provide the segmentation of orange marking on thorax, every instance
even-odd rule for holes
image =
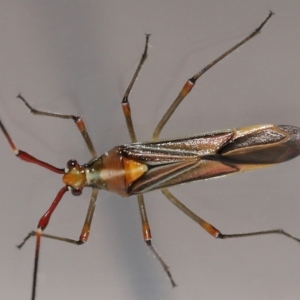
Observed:
[[[123,161],[125,173],[125,177],[126,185],[128,186],[133,182],[144,174],[148,169],[147,165],[137,162],[133,160],[129,159],[123,157]]]

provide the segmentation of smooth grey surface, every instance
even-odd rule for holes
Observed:
[[[20,92],[36,108],[65,113],[71,113],[83,116],[99,155],[118,144],[129,142],[120,102],[140,58],[144,44],[144,33],[151,33],[149,57],[130,97],[133,118],[139,140],[148,140],[155,126],[188,78],[255,29],[263,20],[271,9],[276,13],[259,36],[232,54],[202,78],[192,92],[171,119],[162,134],[162,138],[172,138],[220,129],[267,123],[300,125],[299,117],[300,71],[299,51],[300,47],[300,4],[299,0],[281,1],[236,1],[232,0],[216,1],[195,0],[161,1],[13,1],[0,1],[0,116],[18,147],[39,158],[63,168],[69,159],[74,158],[84,164],[90,157],[80,135],[71,121],[31,116],[23,105],[15,98]],[[142,241],[140,219],[135,197],[124,199],[101,191],[99,198],[89,243],[80,247],[43,239],[42,244],[37,299],[152,299],[244,299],[299,299],[300,245],[281,236],[258,237],[238,240],[216,241],[174,207],[158,192],[149,193],[145,197],[155,245],[170,266],[178,287],[173,290],[161,268]],[[191,209],[225,233],[281,228],[300,237],[299,164],[297,160],[264,170],[176,187],[171,190]],[[1,230],[0,257],[0,299],[30,299],[34,250],[34,240],[29,241],[21,252],[14,248],[30,230],[34,229],[62,185],[59,175],[17,160],[14,156],[4,138],[0,136],[1,172],[0,225]],[[90,192],[86,190],[80,198],[66,196],[53,216],[47,232],[77,238],[83,222]]]

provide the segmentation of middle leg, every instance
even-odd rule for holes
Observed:
[[[146,34],[146,39],[145,44],[144,51],[141,58],[137,68],[129,85],[123,97],[122,103],[122,107],[129,135],[132,142],[137,142],[137,140],[132,120],[130,105],[128,99],[130,93],[134,84],[145,61],[147,57],[148,46],[150,34]],[[152,237],[149,222],[147,216],[146,209],[143,194],[137,195],[139,208],[142,224],[142,231],[144,240],[149,248],[153,254],[158,260],[170,279],[172,286],[175,287],[176,285],[172,277],[172,275],[167,265],[152,243]]]

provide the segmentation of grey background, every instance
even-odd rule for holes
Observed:
[[[300,62],[299,58],[300,40],[300,2],[296,0],[284,1],[190,0],[166,1],[31,1],[0,1],[0,115],[18,147],[56,166],[64,167],[69,158],[75,158],[83,164],[91,158],[72,121],[31,116],[25,107],[15,98],[20,91],[36,108],[65,113],[71,113],[83,116],[99,155],[118,144],[129,142],[120,102],[142,53],[145,33],[152,33],[148,59],[130,97],[133,118],[139,140],[148,140],[156,124],[188,78],[247,35],[261,23],[271,9],[276,13],[259,36],[232,54],[202,78],[192,92],[171,119],[162,134],[162,138],[172,138],[220,129],[266,123],[299,125]],[[158,192],[149,193],[145,197],[155,245],[170,266],[178,287],[173,289],[161,268],[142,241],[139,213],[135,197],[124,199],[112,194],[100,192],[91,235],[87,244],[80,247],[43,239],[42,244],[37,299],[239,299],[299,299],[300,246],[284,237],[274,236],[222,241],[215,240],[174,207]],[[176,187],[171,190],[191,209],[225,233],[281,228],[300,237],[299,159],[285,164],[259,171]],[[1,136],[0,259],[0,299],[29,299],[32,279],[34,240],[29,241],[21,252],[14,248],[29,231],[35,228],[39,219],[49,206],[62,184],[58,175],[17,160]],[[80,198],[66,195],[53,217],[46,232],[77,238],[84,219],[90,191],[87,189]]]

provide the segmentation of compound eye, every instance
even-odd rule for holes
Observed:
[[[67,163],[67,168],[70,169],[74,168],[77,164],[77,161],[75,160],[69,160]]]
[[[78,189],[76,189],[72,188],[71,192],[73,196],[80,196],[82,194],[82,190]]]

